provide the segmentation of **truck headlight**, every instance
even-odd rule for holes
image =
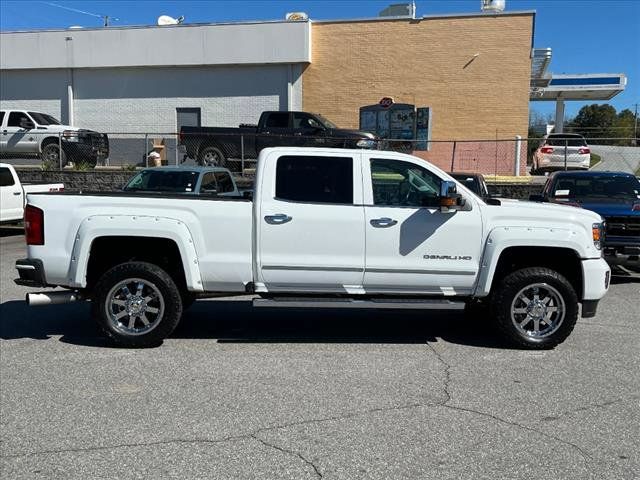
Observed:
[[[79,137],[78,132],[69,130],[65,130],[62,134],[63,139],[68,142],[77,142],[79,141]]]
[[[594,245],[596,249],[601,250],[602,248],[602,244],[604,240],[604,221],[599,223],[592,223],[592,236]]]
[[[356,146],[360,148],[368,148],[370,149],[374,147],[376,142],[372,139],[362,139],[357,141]]]

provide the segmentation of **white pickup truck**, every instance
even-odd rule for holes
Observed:
[[[0,110],[0,155],[13,157],[30,156],[38,156],[45,162],[63,166],[70,162],[87,162],[94,165],[108,157],[109,153],[109,144],[107,135],[93,131],[63,124],[52,116],[45,113],[21,110]]]
[[[491,321],[511,344],[525,348],[551,348],[564,340],[573,329],[582,303],[582,317],[594,317],[598,302],[608,290],[610,271],[602,257],[601,240],[603,229],[600,216],[586,210],[559,205],[516,202],[484,201],[436,167],[416,157],[393,152],[303,148],[267,148],[260,153],[253,200],[227,197],[191,198],[181,195],[162,198],[144,193],[31,195],[25,216],[28,258],[17,261],[18,284],[29,286],[63,286],[69,290],[26,295],[31,305],[91,299],[92,315],[104,331],[119,345],[139,347],[157,344],[173,332],[183,312],[197,296],[255,294],[254,306],[416,309],[456,309],[478,303],[489,311],[478,316],[477,322]]]
[[[55,192],[60,192],[64,190],[64,186],[62,183],[48,184],[22,184],[13,166],[8,164],[0,163],[0,224],[20,222],[23,218],[24,208],[28,194],[36,193]]]

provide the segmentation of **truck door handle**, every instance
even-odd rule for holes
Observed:
[[[390,227],[395,225],[399,222],[398,221],[387,217],[383,217],[383,218],[374,219],[370,220],[370,224],[374,227],[379,228],[385,228]]]
[[[268,215],[264,217],[265,221],[269,224],[274,225],[279,225],[284,224],[292,220],[292,217],[285,214],[276,214],[274,215]]]
[[[17,196],[21,194],[23,192],[19,191],[15,191],[17,192],[13,192],[13,195]]]

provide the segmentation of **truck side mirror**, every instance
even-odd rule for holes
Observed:
[[[455,208],[464,206],[465,202],[461,195],[457,193],[457,184],[453,181],[442,181],[440,191],[440,208],[441,212],[446,213],[457,209]]]
[[[31,121],[25,118],[22,118],[20,121],[20,128],[29,130],[35,128],[35,124]]]

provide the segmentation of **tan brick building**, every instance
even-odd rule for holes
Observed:
[[[312,22],[312,60],[303,72],[303,110],[321,113],[342,127],[359,127],[359,107],[376,103],[383,97],[392,97],[395,102],[413,104],[417,107],[430,107],[432,112],[431,138],[434,142],[429,152],[415,152],[445,168],[450,162],[452,144],[438,144],[443,140],[470,140],[509,139],[519,135],[526,139],[528,127],[529,90],[534,19],[534,12],[507,12],[496,15],[488,14],[461,15],[411,19],[379,19],[356,21]],[[487,155],[493,155],[497,145],[460,143],[458,152],[487,150]],[[512,153],[513,146],[499,145]]]

